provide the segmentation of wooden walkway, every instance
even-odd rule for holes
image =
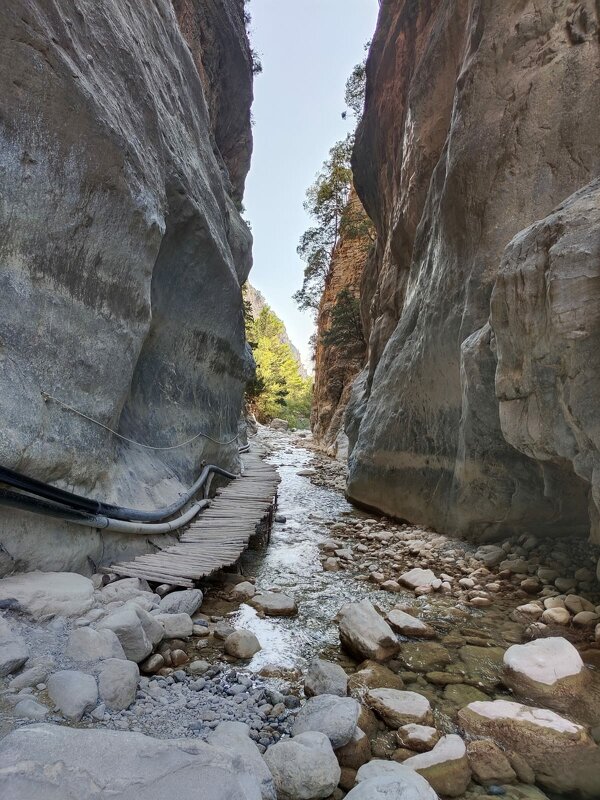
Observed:
[[[130,577],[139,577],[155,583],[165,583],[191,588],[199,580],[223,568],[234,564],[248,545],[250,538],[257,533],[257,527],[262,521],[270,526],[280,477],[274,467],[268,464],[255,451],[241,455],[243,474],[219,490],[208,508],[202,511],[183,533],[178,544],[167,547],[157,553],[139,556],[130,562],[112,565],[103,571]]]

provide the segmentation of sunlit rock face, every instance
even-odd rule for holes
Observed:
[[[596,530],[598,487],[598,428],[597,381],[598,187],[591,182],[600,170],[598,11],[594,2],[436,0],[416,4],[384,0],[368,60],[366,109],[357,137],[354,164],[356,188],[378,231],[377,257],[363,275],[362,301],[370,322],[369,363],[354,388],[347,425],[351,445],[349,495],[358,502],[409,520],[482,540],[521,530],[566,534]]]
[[[251,265],[251,235],[238,213],[251,150],[252,67],[241,0],[124,2],[120,0],[16,0],[0,8],[0,228],[0,462],[38,478],[73,487],[96,497],[149,508],[172,499],[197,474],[202,459],[232,466],[237,462],[237,422],[248,365],[240,288]],[[0,573],[16,568],[83,569],[135,545],[13,512],[0,513]],[[170,447],[203,431],[226,446],[202,438],[172,452],[146,450],[118,440],[105,430],[43,398],[43,390],[138,442]]]

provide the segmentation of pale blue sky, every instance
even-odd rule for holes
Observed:
[[[251,283],[262,292],[273,309],[283,320],[290,336],[308,366],[309,352],[308,340],[313,330],[311,313],[299,312],[291,296],[301,285],[303,265],[295,252],[300,236],[311,223],[303,208],[304,196],[332,145],[352,128],[353,122],[341,119],[345,83],[354,65],[364,57],[364,44],[373,36],[379,4],[377,0],[251,0],[248,7],[252,16],[251,41],[262,60],[263,72],[255,79],[254,124],[254,151],[244,202],[254,237],[254,266],[250,276]]]

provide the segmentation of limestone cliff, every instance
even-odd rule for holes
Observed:
[[[371,239],[368,234],[354,235],[342,232],[339,243],[333,256],[318,310],[315,353],[315,377],[311,418],[311,425],[316,444],[332,455],[345,459],[347,455],[347,438],[343,429],[343,420],[353,381],[365,363],[366,349],[360,316],[345,327],[354,327],[354,331],[342,331],[338,342],[329,342],[324,336],[331,329],[336,305],[346,292],[350,298],[359,298],[362,273],[371,249]],[[355,217],[365,215],[360,201],[353,190],[348,205],[348,216]]]
[[[245,345],[241,290],[251,265],[251,236],[238,211],[251,149],[252,65],[241,0],[158,0],[136,3],[120,0],[14,0],[0,8],[0,416],[0,463],[96,497],[148,508],[173,500],[198,472],[202,459],[233,466],[238,458],[235,435],[249,359]],[[149,546],[41,520],[27,514],[0,512],[0,572],[22,567],[84,569],[125,550]],[[145,449],[123,441],[42,395],[44,391],[139,443],[169,447],[204,431],[216,441],[200,438],[188,446],[168,451]]]
[[[592,181],[600,172],[600,78],[598,6],[591,0],[575,3],[564,0],[427,0],[421,3],[383,0],[367,64],[366,109],[358,131],[353,163],[357,190],[378,231],[377,253],[362,279],[362,303],[370,322],[368,367],[355,384],[348,423],[351,444],[349,494],[357,501],[409,520],[484,539],[520,530],[564,534],[591,530],[599,542],[598,511],[600,507],[597,290],[599,278],[598,185]]]

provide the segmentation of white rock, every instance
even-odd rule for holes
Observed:
[[[185,613],[161,613],[153,616],[153,619],[159,622],[163,628],[164,632],[164,638],[168,639],[177,638],[186,638],[191,636],[193,631],[193,622],[189,614]]]
[[[99,665],[98,682],[99,696],[102,702],[110,709],[114,711],[120,711],[126,709],[135,701],[137,688],[139,680],[139,668],[135,662],[123,659],[111,658],[105,660]]]
[[[384,661],[395,655],[401,647],[392,629],[378,613],[367,598],[358,603],[351,603],[344,606],[339,613],[339,633],[342,646],[354,655],[362,659],[370,659],[378,661]]]
[[[80,616],[92,607],[94,600],[94,588],[92,582],[87,578],[75,573],[63,572],[42,572],[37,571],[10,576],[0,580],[0,600],[16,599],[21,610],[37,619],[55,616]]]
[[[347,695],[348,682],[348,678],[343,668],[339,665],[322,659],[316,658],[309,665],[304,681],[304,690],[307,697],[325,694],[334,695],[343,697]]]
[[[62,670],[51,675],[47,682],[48,695],[63,716],[72,721],[79,721],[85,712],[90,710],[97,704],[98,694],[96,681],[93,676],[74,670]]]
[[[200,608],[203,600],[203,593],[198,589],[188,589],[186,590],[172,592],[164,596],[159,603],[159,609],[161,614],[177,614],[184,613],[191,616]]]
[[[151,653],[154,647],[164,636],[165,630],[158,620],[134,604],[127,603],[99,622],[97,626],[97,630],[110,629],[117,635],[127,658],[138,663]]]
[[[432,570],[416,567],[404,573],[398,578],[398,582],[404,586],[414,590],[421,587],[431,587],[436,580],[436,576]]]
[[[398,743],[402,746],[418,752],[424,752],[432,749],[439,740],[440,735],[436,728],[413,723],[409,723],[400,727],[397,732]]]
[[[530,680],[540,683],[551,685],[560,679],[579,674],[584,668],[583,662],[577,650],[572,644],[562,637],[551,637],[533,641],[522,645],[512,645],[504,654],[504,666],[513,672],[523,675]]]
[[[356,729],[360,711],[360,704],[354,698],[323,694],[308,699],[297,715],[292,730],[294,736],[309,731],[319,731],[328,737],[334,749],[344,746],[350,741]]]
[[[427,724],[431,719],[431,707],[427,698],[415,692],[386,688],[376,688],[368,691],[365,698],[366,702],[389,727],[397,729],[408,723]]]
[[[0,677],[4,677],[13,673],[20,669],[25,663],[29,656],[29,650],[23,638],[15,633],[7,621],[2,617],[0,617]]]
[[[438,796],[426,780],[413,770],[395,762],[382,761],[380,773],[372,777],[368,777],[360,781],[346,796],[346,800],[438,800]],[[396,766],[392,769],[384,768],[383,764],[388,765],[392,763]]]
[[[451,734],[442,737],[432,750],[409,758],[404,761],[403,765],[413,769],[425,778],[435,791],[444,796],[455,797],[462,795],[466,791],[471,779],[471,771],[468,761],[465,743],[459,735]]]
[[[116,634],[110,629],[97,630],[87,627],[72,630],[69,638],[66,650],[66,655],[75,662],[88,662],[97,661],[108,658],[125,659],[126,657],[122,646]]]
[[[280,741],[268,748],[264,756],[265,761],[274,779],[278,800],[312,800],[329,797],[339,782],[341,771],[330,742],[327,736],[316,731],[311,731],[299,734],[290,739]]]

